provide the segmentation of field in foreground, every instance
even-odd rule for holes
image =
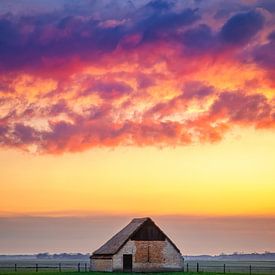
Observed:
[[[109,275],[107,274],[114,275],[131,275],[136,274],[136,275],[140,274],[147,275],[199,275],[197,274],[206,275],[224,275],[224,273],[210,272],[198,272],[200,273],[194,272],[175,272],[147,273],[137,273],[131,272],[133,273],[118,272],[114,272],[110,273],[106,272],[73,272],[75,271],[68,272],[64,271],[66,272],[61,272],[62,275],[81,275],[81,273],[92,275]],[[51,271],[45,272],[24,272],[19,271],[15,272],[14,271],[2,272],[0,270],[0,275],[9,275],[13,274],[13,275],[17,274],[22,275],[60,275],[60,272]],[[245,275],[242,273],[230,273],[230,275]],[[256,274],[259,275],[266,275],[264,274]]]
[[[4,260],[0,262],[0,275],[16,275],[17,272],[21,275],[29,274],[44,275],[55,275],[61,271],[62,275],[75,275],[81,273],[88,273],[92,275],[105,275],[109,273],[101,272],[87,272],[89,269],[89,261],[85,260],[80,261],[78,260],[63,260],[59,261],[55,260]],[[255,275],[262,274],[275,275],[275,261],[185,261],[184,268],[184,272],[178,272],[150,273],[154,275],[180,275],[197,274],[199,273],[204,275],[229,274],[241,274],[243,275],[248,274]],[[121,273],[115,272],[111,275],[124,275],[128,273]]]

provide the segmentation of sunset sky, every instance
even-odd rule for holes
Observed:
[[[275,37],[275,0],[232,0],[228,1],[208,0],[89,0],[85,1],[67,0],[0,0],[0,242],[0,253],[28,253],[44,251],[68,251],[90,252],[133,217],[152,216],[180,243],[178,247],[190,254],[275,250]],[[83,243],[68,243],[77,230],[83,233]],[[63,236],[57,249],[55,236]],[[24,251],[24,240],[30,240],[30,246]],[[46,243],[41,243],[41,235],[45,237]],[[73,230],[66,229],[69,222]],[[195,243],[201,237],[205,241]]]

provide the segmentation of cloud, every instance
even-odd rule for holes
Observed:
[[[3,136],[4,136],[7,131],[7,127],[3,126],[0,125],[0,135]],[[1,140],[0,139],[0,141],[1,141]]]
[[[145,89],[155,85],[155,81],[153,77],[148,76],[144,74],[140,74],[137,78],[138,86],[139,89]]]
[[[140,21],[137,25],[137,30],[143,32],[143,42],[149,42],[153,40],[162,38],[163,37],[167,39],[172,38],[174,33],[177,29],[181,27],[190,25],[199,19],[200,17],[196,9],[185,9],[180,12],[173,12],[161,13],[155,12],[150,16]]]
[[[208,25],[204,24],[201,24],[196,27],[188,30],[183,34],[182,41],[184,45],[189,51],[191,53],[196,54],[214,52],[217,44],[217,40],[211,29]]]
[[[103,20],[75,15],[63,15],[58,13],[48,14],[29,15],[20,17],[12,15],[8,16],[4,15],[0,19],[0,69],[13,71],[18,69],[31,70],[40,70],[47,69],[47,64],[62,64],[62,67],[68,66],[68,62],[74,58],[78,58],[84,62],[97,60],[103,55],[115,51],[117,47],[125,38],[137,33],[141,34],[143,42],[149,42],[155,39],[160,39],[168,30],[173,31],[182,26],[191,24],[199,18],[195,10],[188,9],[178,12],[167,11],[159,13],[159,10],[166,10],[173,4],[163,1],[154,1],[147,4],[143,9],[150,9],[149,15],[134,16],[127,24],[127,18],[120,20],[121,24],[110,24],[106,27],[107,22],[119,22],[115,19]],[[124,42],[124,47],[128,46]]]
[[[186,83],[183,89],[183,91],[182,98],[187,99],[202,99],[214,93],[214,88],[210,86],[204,85],[202,84],[204,83],[196,82],[188,82],[190,83]]]
[[[268,42],[255,48],[254,53],[254,59],[257,64],[268,70],[271,69],[271,70],[275,69],[275,55],[274,51],[275,43],[275,32],[273,32],[268,35],[269,40]]]
[[[243,44],[247,43],[250,39],[256,35],[263,27],[264,23],[264,17],[258,12],[254,11],[245,12],[236,14],[231,17],[223,26],[220,33],[222,40],[226,43],[235,45]]]
[[[51,106],[50,105],[49,115],[54,116],[58,115],[62,113],[68,113],[69,111],[68,105],[67,104],[65,100],[61,100],[59,101]]]
[[[126,95],[132,92],[133,90],[130,86],[123,82],[119,81],[111,81],[97,80],[85,91],[85,95],[95,92],[99,94],[102,98],[107,100],[109,99],[113,99],[118,98],[124,95]]]
[[[29,126],[26,126],[22,124],[17,124],[14,126],[14,130],[13,134],[14,136],[14,140],[17,141],[18,139],[18,143],[27,144],[28,144],[35,141],[36,140],[35,136],[35,132],[33,128]]]
[[[273,1],[265,0],[259,0],[257,4],[255,4],[259,7],[263,8],[272,13],[275,13],[275,3]]]
[[[1,58],[0,67],[5,70],[32,69],[46,66],[48,60],[69,60],[77,56],[78,58],[87,60],[95,59],[98,55],[112,51],[115,49],[123,35],[123,26],[115,26],[112,28],[103,28],[99,26],[99,21],[91,19],[86,20],[73,16],[66,17],[62,18],[47,16],[42,21],[40,17],[31,16],[18,19],[13,17],[0,20],[1,50],[0,55]]]
[[[268,39],[271,41],[274,41],[275,39],[275,31],[273,31],[268,35]]]
[[[145,7],[150,7],[156,10],[162,11],[164,10],[168,10],[172,7],[174,6],[174,2],[170,1],[160,0],[152,0],[154,1],[150,1]]]
[[[198,139],[202,142],[216,142],[221,140],[226,132],[234,125],[247,125],[259,128],[274,128],[275,120],[274,102],[270,102],[263,95],[257,94],[247,95],[237,92],[222,92],[218,95],[213,88],[192,83],[187,86],[182,94],[164,103],[157,103],[142,115],[141,119],[123,117],[131,110],[131,105],[127,110],[116,109],[111,105],[90,108],[82,115],[75,113],[63,102],[55,103],[45,116],[53,116],[53,119],[48,121],[49,125],[48,129],[40,129],[20,123],[10,124],[9,118],[1,127],[2,136],[1,141],[2,145],[21,148],[27,150],[29,145],[35,145],[41,153],[59,154],[65,152],[74,152],[86,150],[95,147],[138,146],[165,146],[186,145],[194,142]],[[197,114],[189,114],[190,100],[206,101],[204,99],[215,96],[216,98],[210,106]],[[69,120],[57,119],[61,112],[65,112]]]
[[[0,14],[0,146],[24,149],[36,148],[39,153],[56,154],[81,151],[96,147],[137,146],[182,146],[196,142],[216,142],[221,140],[228,131],[237,125],[259,128],[274,129],[274,63],[274,24],[273,15],[265,10],[266,1],[258,1],[253,3],[234,1],[225,6],[215,1],[167,1],[163,0],[125,1],[104,0],[81,2],[51,2],[49,7],[35,5],[34,13],[28,12],[29,4],[25,3],[17,7],[4,5],[5,12]]]
[[[259,125],[266,121],[274,121],[274,113],[275,109],[273,104],[268,102],[267,98],[263,95],[259,94],[246,95],[242,93],[226,92],[222,92],[213,104],[211,108],[211,115],[222,117],[229,118],[231,122],[242,123],[248,123]]]

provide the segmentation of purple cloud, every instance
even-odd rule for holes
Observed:
[[[223,26],[220,33],[221,38],[224,42],[229,44],[236,45],[245,44],[263,28],[264,24],[264,18],[259,12],[253,11],[249,11],[247,12],[239,13],[232,16]]]

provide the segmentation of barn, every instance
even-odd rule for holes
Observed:
[[[148,218],[135,218],[125,227],[92,254],[90,258],[91,270],[94,271],[106,271],[145,272],[168,271],[181,271],[183,267],[183,258],[180,251],[167,235],[151,220],[153,219],[146,217]]]

